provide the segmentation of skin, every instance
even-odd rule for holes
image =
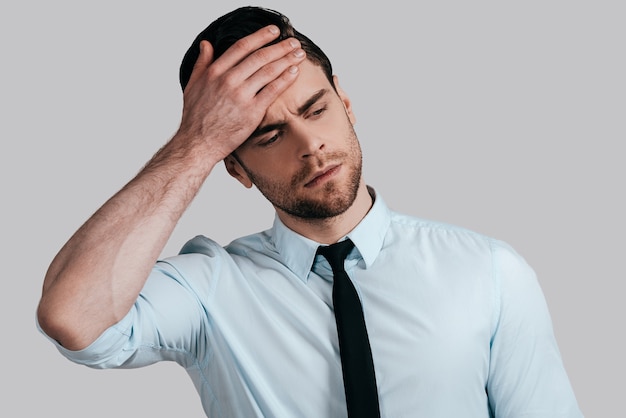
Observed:
[[[261,48],[279,34],[270,26],[238,41],[217,60],[213,60],[213,49],[207,41],[202,42],[200,55],[185,91],[181,123],[178,131],[132,180],[102,206],[68,241],[53,260],[47,272],[37,313],[40,325],[46,333],[70,350],[79,350],[88,346],[105,330],[123,318],[131,308],[179,219],[217,163],[224,161],[228,172],[248,188],[255,184],[270,199],[284,223],[293,230],[320,242],[331,243],[345,235],[364,217],[372,203],[360,174],[360,150],[352,129],[354,119],[348,98],[340,89],[335,93],[320,69],[306,60],[297,40],[287,39],[269,47]],[[287,203],[279,199],[287,187],[290,195],[319,204],[325,200],[334,201],[336,216],[313,219],[296,216],[278,206]],[[269,146],[260,146],[259,141],[274,136],[275,131],[252,135],[260,128],[278,121],[282,123],[284,134]],[[327,110],[312,116],[321,102],[316,101],[304,112],[297,111],[319,89],[329,89],[321,100],[328,105]],[[354,199],[344,196],[352,183]],[[354,186],[357,168],[359,172]]]
[[[309,61],[301,63],[299,78],[268,109],[259,127],[251,137],[235,151],[236,156],[228,156],[224,162],[229,173],[247,187],[255,185],[272,204],[285,225],[302,235],[321,243],[334,243],[357,225],[373,204],[361,175],[361,151],[353,126],[356,120],[348,97],[339,86],[338,79],[334,77],[335,89],[330,84],[321,69]]]

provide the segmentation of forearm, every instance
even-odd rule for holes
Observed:
[[[297,77],[297,64],[305,58],[297,41],[290,39],[262,48],[278,36],[277,28],[271,26],[262,29],[237,42],[214,62],[212,45],[204,40],[200,45],[200,53],[185,92],[182,118],[179,131],[166,146],[161,149],[138,175],[99,209],[73,236],[54,259],[46,276],[38,314],[40,324],[44,331],[68,349],[81,349],[91,343],[106,329],[127,314],[176,224],[214,166],[240,146],[259,125],[268,107]]]
[[[118,321],[129,311],[145,282],[151,269],[179,219],[216,163],[210,152],[182,137],[176,137],[159,151],[139,174],[100,208],[72,237],[53,260],[46,275],[38,314],[41,326],[48,334],[70,350],[83,348],[96,339],[104,330]]]

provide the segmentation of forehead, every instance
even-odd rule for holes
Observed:
[[[299,65],[299,73],[295,82],[290,86],[270,105],[266,114],[266,118],[276,112],[281,113],[286,110],[295,114],[298,107],[308,100],[312,95],[322,89],[327,89],[332,90],[332,87],[321,67],[313,63],[307,59]]]

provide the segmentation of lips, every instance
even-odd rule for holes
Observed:
[[[319,184],[320,184],[334,176],[338,172],[340,168],[340,164],[335,164],[318,171],[312,175],[311,179],[303,187],[314,187]]]

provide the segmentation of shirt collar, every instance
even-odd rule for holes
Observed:
[[[302,280],[306,282],[315,258],[317,249],[320,244],[297,233],[285,226],[276,213],[271,233],[271,239],[283,264]],[[367,269],[373,264],[383,245],[384,238],[390,223],[390,211],[381,197],[376,195],[374,189],[368,186],[368,190],[375,202],[370,210],[357,226],[346,235],[354,242],[356,248],[363,258]]]

